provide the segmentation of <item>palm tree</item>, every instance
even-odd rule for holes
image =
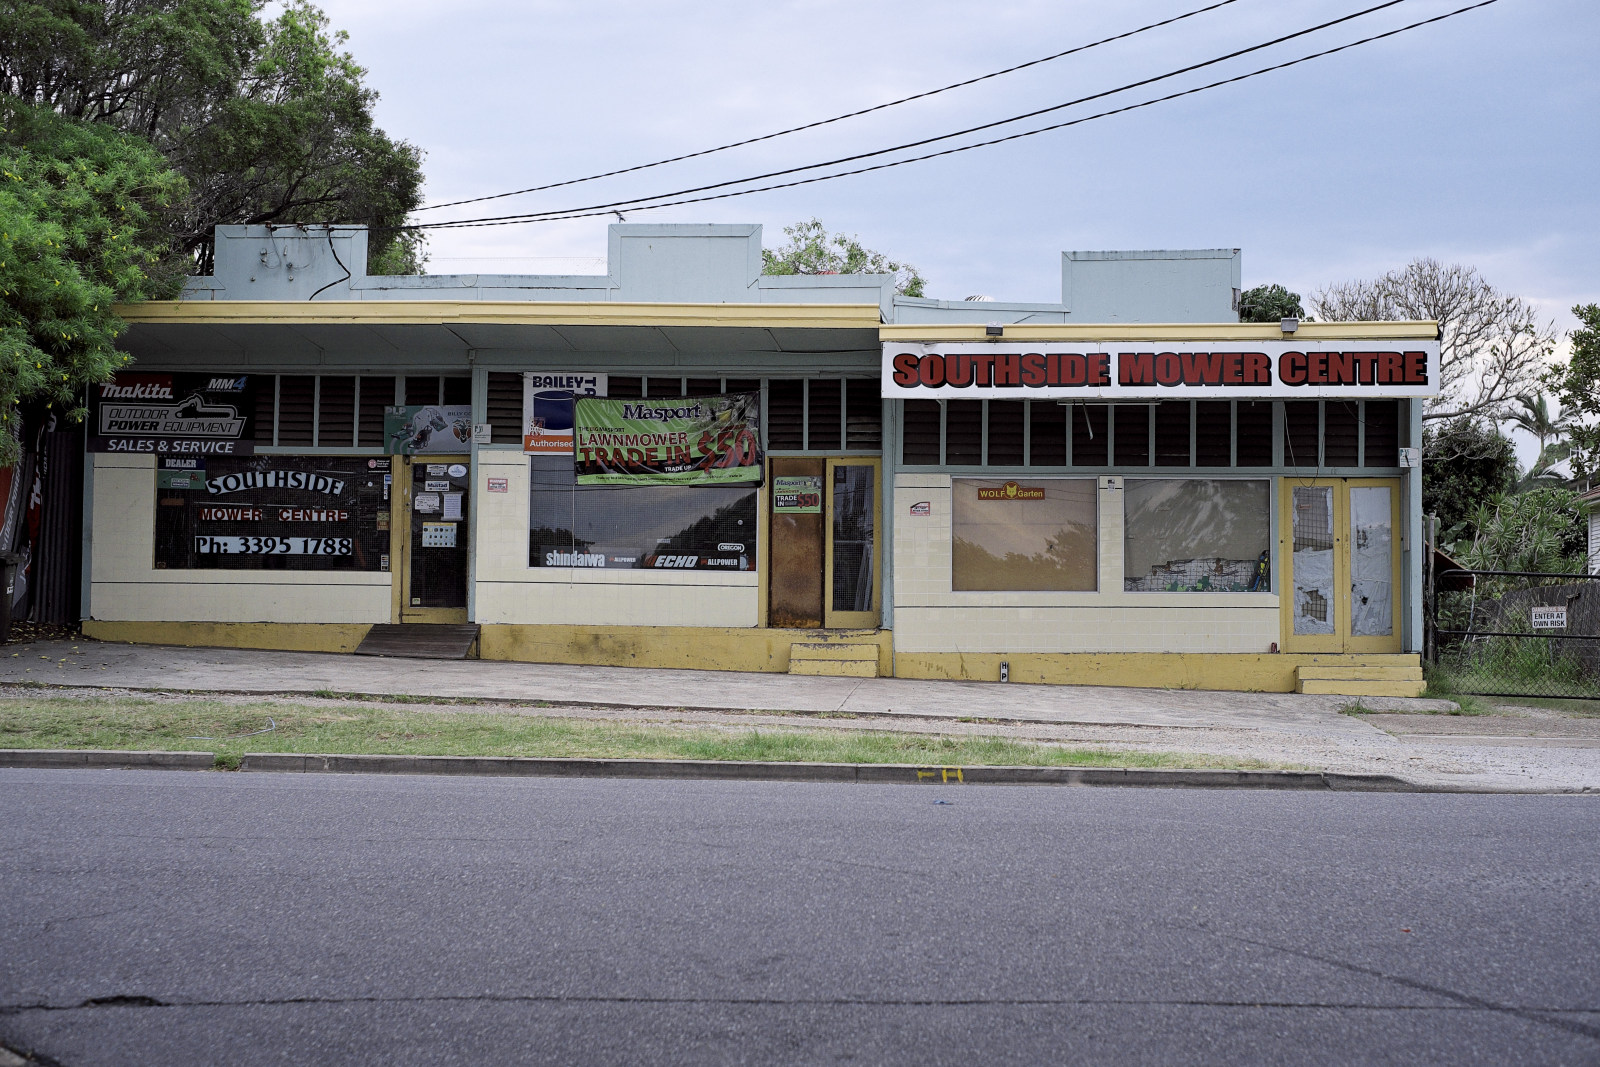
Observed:
[[[1539,442],[1539,453],[1518,486],[1524,490],[1539,481],[1561,478],[1551,468],[1570,456],[1573,447],[1565,437],[1571,426],[1571,420],[1566,414],[1552,415],[1547,397],[1542,393],[1535,396],[1520,394],[1515,399],[1520,408],[1510,412],[1508,418],[1511,423],[1527,432]]]

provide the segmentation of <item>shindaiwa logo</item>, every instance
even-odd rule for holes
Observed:
[[[624,403],[623,408],[623,416],[624,420],[643,421],[668,421],[706,418],[703,406],[697,403],[691,406],[675,407],[655,407],[644,404]]]
[[[123,385],[111,382],[101,384],[101,397],[109,399],[133,399],[166,400],[174,399],[170,385],[165,384],[145,382]]]
[[[239,392],[246,389],[247,377],[237,378],[211,378],[206,391],[213,392]]]

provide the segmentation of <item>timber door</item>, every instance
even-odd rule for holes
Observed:
[[[394,484],[398,487],[391,524],[392,554],[396,561],[399,622],[460,623],[467,622],[470,466],[466,456],[394,456]]]
[[[881,501],[881,461],[875,458],[823,458],[775,457],[770,460],[769,626],[777,628],[876,628],[880,620],[879,543],[876,527]]]
[[[824,625],[823,575],[826,549],[823,498],[827,461],[821,458],[774,457],[769,461],[770,507],[769,566],[769,626],[777,628],[815,628]]]
[[[1308,480],[1286,478],[1281,481],[1280,556],[1286,579],[1281,600],[1283,647],[1288,652],[1400,653],[1401,649],[1399,594],[1401,586],[1400,544],[1400,482],[1390,479],[1330,479]]]

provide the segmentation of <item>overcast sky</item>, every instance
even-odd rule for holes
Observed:
[[[628,221],[762,222],[772,247],[786,224],[814,216],[920,268],[934,297],[1058,301],[1060,250],[1242,247],[1245,287],[1274,280],[1306,294],[1321,284],[1378,273],[1424,255],[1478,266],[1492,283],[1536,301],[1565,327],[1572,303],[1599,301],[1600,4],[1592,0],[1499,0],[1487,7],[1397,37],[1192,97],[1003,145],[871,174],[728,200],[626,214]],[[646,162],[838,114],[1009,66],[1202,6],[1205,0],[866,3],[861,0],[657,3],[484,0],[323,0],[382,99],[377,114],[384,129],[425,149],[429,202],[483,195]],[[573,207],[665,192],[866,151],[1048,106],[1205,60],[1359,10],[1379,0],[1238,0],[1217,10],[1104,47],[864,118],[642,173],[454,210],[482,216]],[[606,217],[435,233],[430,272],[599,272],[604,258]],[[1471,0],[1405,0],[1393,7],[1306,38],[1002,131],[1028,128],[1244,72],[1462,7]]]

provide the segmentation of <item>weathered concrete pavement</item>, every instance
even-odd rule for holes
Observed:
[[[1600,790],[1600,731],[1567,731],[1568,736],[1527,737],[1475,735],[1462,719],[1428,716],[1424,721],[1442,724],[1438,735],[1388,731],[1339,711],[1352,697],[821,677],[493,662],[383,659],[328,654],[110,644],[84,641],[11,646],[11,656],[0,655],[0,684],[32,683],[68,687],[259,695],[367,694],[437,697],[446,710],[471,711],[450,701],[502,701],[521,713],[651,722],[794,726],[796,714],[812,716],[806,724],[841,729],[883,729],[990,734],[1136,750],[1184,751],[1262,760],[1319,770],[1399,775],[1413,781],[1467,788]],[[1365,707],[1421,712],[1450,706],[1442,701],[1363,698]]]

